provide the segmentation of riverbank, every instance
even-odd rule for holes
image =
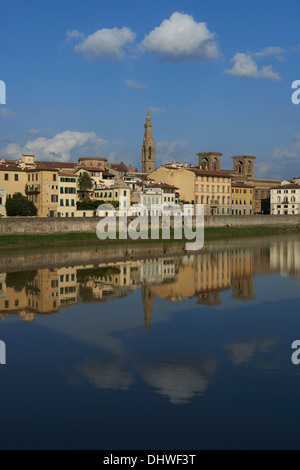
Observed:
[[[173,240],[173,230],[171,230],[171,240],[163,240],[160,236],[160,240],[151,240],[149,235],[149,240],[142,240],[132,241],[131,239],[125,240],[99,240],[95,233],[67,233],[63,234],[27,235],[0,235],[0,249],[18,247],[26,247],[62,245],[75,245],[87,243],[100,246],[123,245],[128,243],[141,244],[149,243],[151,244],[164,243],[168,244],[173,242],[180,243],[180,240]],[[291,227],[257,226],[255,227],[219,227],[221,228],[211,227],[205,228],[205,239],[222,238],[226,239],[231,238],[250,237],[259,235],[263,236],[288,233],[300,233],[300,226]],[[182,243],[188,241],[183,239]]]

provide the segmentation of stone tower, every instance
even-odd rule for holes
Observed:
[[[247,155],[241,155],[243,156],[238,156],[232,157],[233,159],[233,166],[234,172],[238,177],[247,179],[250,178],[254,178],[254,164],[256,157]]]
[[[143,142],[142,149],[142,173],[152,173],[155,169],[155,147],[152,130],[152,126],[150,114],[149,109],[148,110],[146,121],[144,125],[145,129]]]
[[[199,163],[198,165],[200,169],[204,169],[212,171],[220,171],[221,169],[221,161],[222,153],[214,152],[206,152],[202,153],[197,154],[199,158]]]

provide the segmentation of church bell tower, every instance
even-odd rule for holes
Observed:
[[[145,129],[143,142],[142,149],[142,173],[152,173],[155,169],[155,145],[153,137],[151,119],[149,109],[148,110],[146,121],[144,125]]]

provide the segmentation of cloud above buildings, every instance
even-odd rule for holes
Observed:
[[[72,157],[77,157],[79,152],[83,154],[88,154],[92,150],[93,153],[99,151],[103,146],[107,144],[107,141],[99,137],[93,132],[82,132],[66,131],[55,135],[53,138],[40,137],[34,140],[28,142],[24,145],[14,144],[10,144],[0,150],[0,156],[11,159],[19,158],[21,154],[32,154],[36,156],[37,160],[63,161],[65,162],[70,161]]]
[[[87,61],[94,61],[105,59],[112,61],[120,60],[124,58],[126,52],[131,48],[131,52],[137,51],[132,57],[138,57],[140,53],[148,53],[156,55],[161,61],[176,63],[191,60],[210,60],[219,57],[219,51],[215,33],[210,32],[205,22],[198,22],[194,20],[193,16],[178,12],[174,12],[169,19],[165,19],[159,26],[155,28],[144,37],[143,41],[134,48],[133,44],[137,35],[133,30],[125,26],[121,28],[115,27],[111,29],[107,28],[100,29],[86,37],[83,33],[76,30],[67,31],[66,36],[66,42],[80,41],[74,46],[74,51],[84,56]]]
[[[290,179],[294,177],[299,176],[300,172],[300,132],[293,136],[292,141],[287,146],[275,149],[269,156],[267,161],[257,163],[257,172],[260,177],[270,177],[277,178],[281,179],[282,177]]]
[[[207,27],[206,23],[201,22],[197,23],[191,15],[178,12],[174,12],[169,19],[165,19],[161,24],[148,34],[145,37],[139,46],[141,51],[157,55],[161,61],[176,63],[189,60],[208,60],[217,58],[219,54],[215,33],[210,32]]]
[[[133,43],[136,35],[129,27],[123,27],[120,29],[115,27],[111,29],[105,28],[98,30],[94,33],[86,37],[82,37],[80,42],[74,47],[74,51],[80,54],[82,54],[87,61],[96,61],[102,59],[106,59],[110,61],[114,61],[123,59],[128,46]],[[73,30],[72,36],[76,35]]]
[[[173,161],[182,161],[187,155],[186,147],[188,142],[180,138],[173,141],[166,140],[157,142],[156,147],[156,160],[161,164],[171,163]]]
[[[265,79],[273,81],[281,81],[281,78],[279,74],[273,70],[272,66],[270,65],[259,67],[253,58],[253,55],[249,53],[236,53],[234,57],[231,60],[231,67],[225,70],[224,73],[235,76],[251,78],[252,79]]]
[[[77,30],[73,30],[71,31],[67,31],[66,35],[67,39],[67,42],[70,42],[76,40],[83,39],[85,34]]]
[[[0,108],[0,117],[9,118],[13,118],[15,117],[15,113],[9,109],[7,108]]]
[[[149,87],[144,83],[140,83],[135,81],[131,79],[129,79],[125,81],[125,85],[130,88],[136,89],[143,90],[147,89]]]

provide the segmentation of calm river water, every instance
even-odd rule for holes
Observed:
[[[122,251],[106,254],[98,247],[5,251],[0,252],[0,339],[6,343],[6,365],[0,366],[1,406],[0,448],[5,449],[182,449],[299,448],[298,427],[299,419],[300,367],[291,362],[293,340],[300,340],[300,238],[293,235],[208,242],[199,253],[183,252],[182,247]]]

